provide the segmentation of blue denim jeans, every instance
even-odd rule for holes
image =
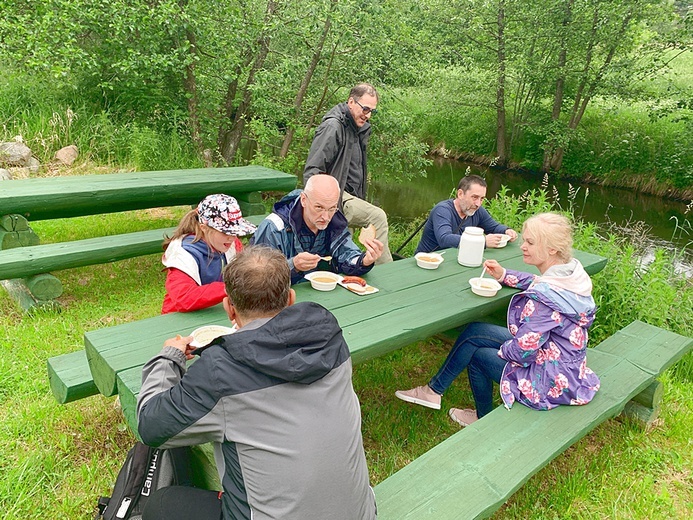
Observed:
[[[462,371],[467,367],[470,384],[475,401],[478,417],[482,417],[493,409],[493,381],[499,382],[506,361],[498,357],[498,351],[501,345],[512,337],[507,328],[492,324],[476,322],[467,326],[457,339],[446,359],[436,375],[430,380],[429,385],[435,392],[442,395]]]

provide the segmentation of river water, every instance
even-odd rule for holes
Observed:
[[[577,191],[573,204],[574,214],[582,220],[608,226],[612,229],[626,235],[637,233],[637,242],[647,244],[644,261],[657,246],[680,253],[678,267],[689,275],[693,275],[693,211],[686,213],[686,203],[635,192],[629,190],[592,185],[573,184],[572,188]],[[472,173],[483,176],[488,184],[487,197],[492,198],[503,185],[513,195],[520,195],[528,190],[540,188],[544,176],[508,171],[496,170],[455,160],[437,159],[427,169],[427,177],[401,182],[390,181],[373,183],[370,194],[392,219],[410,220],[428,213],[436,203],[449,197],[468,167]],[[564,181],[550,181],[548,190],[551,194],[555,185],[562,207],[567,208],[569,185]],[[637,223],[645,223],[644,229]]]

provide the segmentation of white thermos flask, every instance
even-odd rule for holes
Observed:
[[[484,233],[482,228],[469,226],[465,228],[460,239],[458,254],[458,263],[467,267],[476,267],[481,265],[483,260],[483,254],[485,243]]]

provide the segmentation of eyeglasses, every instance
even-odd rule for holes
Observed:
[[[328,208],[316,203],[312,203],[312,201],[305,191],[303,193],[310,202],[311,200],[311,205],[314,211],[316,211],[319,215],[326,211],[329,215],[333,215],[338,211],[338,206],[335,206]]]
[[[357,101],[358,100],[352,98],[355,103],[361,108],[364,114],[372,113],[370,114],[375,115],[376,115],[378,111],[377,109],[368,107],[363,105]]]

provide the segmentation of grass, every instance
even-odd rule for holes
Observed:
[[[45,366],[48,357],[83,348],[83,332],[158,315],[164,292],[164,278],[157,254],[114,263],[59,272],[63,284],[62,313],[42,312],[27,316],[0,290],[0,519],[92,519],[97,498],[111,491],[118,470],[134,440],[112,398],[97,396],[61,406],[50,395]],[[648,432],[633,424],[610,419],[527,482],[494,517],[500,519],[529,518],[689,518],[693,516],[693,367],[690,354],[662,378],[665,391],[661,420]],[[362,405],[364,439],[373,484],[380,481],[458,430],[443,413],[408,405],[394,398],[394,390],[424,383],[436,370],[448,352],[448,345],[432,338],[354,367],[354,385]],[[603,273],[595,276],[595,295],[601,302],[592,340],[597,341],[637,317],[691,336],[691,284],[668,270],[670,259],[662,255],[648,269],[638,268],[633,257],[637,246],[626,247],[615,237],[598,238],[589,226],[581,226],[577,246],[613,258]],[[155,220],[154,227],[174,225],[185,207],[161,211],[145,211],[35,223],[39,236],[55,241],[142,229]],[[551,207],[546,194],[537,193],[522,200],[507,198],[491,203],[491,213],[517,229],[527,213]],[[444,398],[444,405],[457,406],[473,404],[466,378],[461,376]],[[401,224],[392,229],[392,246],[401,243],[412,228]]]

